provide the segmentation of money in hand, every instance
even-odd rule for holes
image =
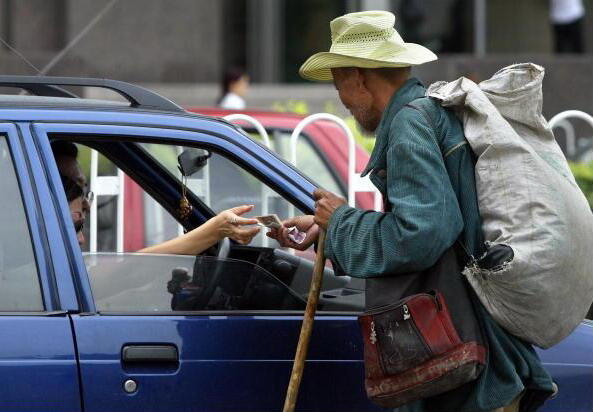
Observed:
[[[270,214],[272,215],[256,216],[253,218],[257,219],[260,225],[263,226],[270,228],[274,228],[279,229],[282,227],[282,223],[276,214]]]
[[[293,226],[293,227],[288,228],[288,237],[294,242],[298,244],[302,244],[304,241],[306,237],[306,233],[298,230],[297,227]]]

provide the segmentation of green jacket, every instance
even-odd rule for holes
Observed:
[[[480,256],[483,251],[481,224],[478,208],[474,175],[474,156],[463,134],[462,126],[454,114],[433,100],[423,101],[426,111],[417,110],[411,102],[425,95],[425,87],[416,79],[409,79],[392,97],[383,115],[376,133],[376,144],[364,174],[370,173],[371,180],[390,204],[392,212],[386,213],[360,210],[344,205],[337,209],[331,217],[327,232],[325,252],[337,268],[351,276],[363,278],[395,275],[430,268],[459,237],[473,256]],[[507,405],[524,389],[528,389],[525,401],[534,408],[551,394],[552,382],[532,346],[509,334],[496,324],[480,303],[478,311],[489,344],[488,364],[477,380],[446,394],[414,403],[398,409],[398,411],[451,411],[460,412],[487,411]]]

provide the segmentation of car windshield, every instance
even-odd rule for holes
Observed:
[[[192,256],[164,255],[129,253],[85,253],[84,258],[88,271],[97,310],[101,312],[161,312],[206,310],[210,311],[251,310],[303,310],[306,304],[305,300],[274,276],[261,267],[246,261],[231,259],[222,259],[206,256]]]

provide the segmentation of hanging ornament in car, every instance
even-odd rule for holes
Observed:
[[[185,220],[191,215],[193,208],[186,196],[187,192],[187,177],[182,174],[182,179],[181,183],[182,189],[181,197],[179,201],[178,214],[181,219]]]

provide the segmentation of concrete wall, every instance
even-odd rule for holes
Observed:
[[[90,76],[108,77],[139,82],[148,81],[211,81],[219,77],[221,69],[221,32],[223,23],[222,2],[206,0],[177,0],[173,1],[151,0],[120,0],[88,35],[81,42],[72,52],[71,56],[77,58],[81,67],[70,68],[63,65],[56,67],[56,72],[72,75],[83,73]],[[88,0],[70,0],[67,5],[67,36],[72,39],[105,5],[106,1]]]
[[[450,56],[442,57],[439,61],[419,67],[416,72],[427,84],[439,80],[453,80],[470,71],[475,73],[481,80],[487,79],[502,67],[515,63],[526,62],[532,62],[543,66],[546,70],[543,87],[544,99],[543,111],[545,116],[549,118],[560,111],[571,109],[578,109],[593,113],[593,56],[571,56],[561,57],[543,54],[515,54],[513,55],[491,55],[481,59],[470,56]]]

